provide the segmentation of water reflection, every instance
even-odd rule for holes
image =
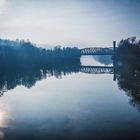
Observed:
[[[112,55],[103,55],[105,56],[100,55],[96,56],[98,55],[93,55],[93,57],[94,59],[102,64],[107,65],[112,65],[113,63],[112,59]]]
[[[118,86],[127,93],[128,96],[130,96],[130,104],[137,108],[140,112],[140,70],[139,68],[134,66],[134,65],[129,63],[129,64],[118,65],[116,69],[117,69],[117,76]]]
[[[90,56],[88,55],[84,55],[83,57],[82,55],[81,62],[82,65],[99,66],[108,66],[106,65],[112,66],[113,65],[112,56],[113,55],[94,55]]]
[[[135,131],[140,129],[139,113],[132,107],[131,109],[126,96],[116,88],[116,82],[112,82],[112,67],[110,67],[110,73],[108,73],[105,65],[101,67],[91,66],[82,66],[77,65],[73,66],[64,66],[47,69],[38,69],[7,71],[0,72],[0,82],[1,94],[9,90],[8,94],[1,98],[0,107],[0,139],[9,140],[23,140],[28,139],[39,140],[37,139],[46,140],[46,139],[53,140],[61,139],[64,140],[70,139],[75,140],[83,140],[87,139],[90,140],[94,139],[99,140],[106,139],[111,140],[116,138],[121,139],[125,139],[140,137],[140,134]],[[124,65],[116,65],[117,80],[119,87],[131,97],[131,103],[139,109],[140,101],[139,95],[140,91],[140,71],[132,66]],[[19,85],[23,85],[26,87],[31,89],[26,91],[22,86],[16,87]],[[37,84],[35,83],[39,81],[46,78],[49,80],[43,80]],[[10,106],[10,111],[9,111],[5,105]],[[128,127],[131,131],[129,134]],[[29,92],[32,94],[24,94]],[[136,120],[131,124],[134,119]],[[63,80],[56,80],[61,79]]]
[[[26,87],[26,88],[30,88],[34,86],[35,85],[37,81],[48,78],[53,76],[59,79],[61,79],[63,75],[65,76],[73,73],[77,73],[81,72],[89,74],[100,74],[104,73],[109,74],[114,74],[115,80],[117,77],[117,82],[119,87],[123,90],[131,97],[130,100],[130,104],[131,104],[136,107],[140,110],[140,69],[138,69],[131,64],[130,65],[122,64],[118,64],[113,67],[112,64],[112,56],[101,56],[97,55],[99,56],[86,56],[82,57],[81,61],[81,65],[78,64],[69,66],[65,66],[49,68],[31,69],[26,70],[16,69],[9,71],[10,70],[4,71],[0,70],[0,94],[1,96],[7,91],[15,88],[20,85],[22,85]],[[94,66],[91,63],[91,66],[87,65],[93,58]],[[108,65],[110,66],[105,66]]]
[[[8,128],[8,120],[10,119],[10,115],[9,112],[10,112],[6,106],[5,104],[0,103],[0,140],[3,140],[5,136],[5,134],[4,130]]]
[[[77,64],[69,65],[64,65],[48,68],[24,69],[20,69],[4,70],[1,69],[0,72],[0,93],[1,97],[6,91],[13,89],[17,86],[23,85],[24,86],[28,88],[30,88],[35,85],[37,81],[48,78],[52,76],[57,77],[55,78],[61,79],[63,75],[65,76],[70,74],[75,73],[81,72],[91,74],[103,74],[107,73],[109,74],[113,74],[113,67],[111,66],[109,67],[104,65],[100,63],[100,60],[98,63],[97,61],[92,58],[95,63],[94,62],[94,66],[91,65],[87,66],[83,63],[81,65]],[[82,62],[86,62],[90,60],[85,57],[84,56],[81,60]],[[100,65],[98,67],[97,63]],[[111,57],[110,58],[111,60]]]
[[[26,86],[24,87],[30,88],[35,85],[36,81],[52,76],[55,76],[56,78],[60,78],[63,76],[61,75],[66,75],[70,74],[74,72],[75,73],[79,71],[79,66],[72,66],[68,67],[62,67],[47,69],[34,69],[20,70],[16,69],[11,71],[1,71],[0,74],[0,95],[2,96],[4,92],[5,92],[11,89],[14,89],[16,86],[21,85]]]

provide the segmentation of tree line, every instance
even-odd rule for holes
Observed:
[[[133,68],[140,69],[140,40],[137,40],[136,37],[132,37],[130,38],[124,39],[120,41],[116,50],[115,57],[117,62],[123,63],[123,67],[125,65],[130,65],[128,66],[132,65]]]
[[[79,49],[75,47],[73,48],[68,48],[70,47],[64,48],[60,47],[56,47],[53,49],[49,49],[47,50],[43,48],[41,48],[35,47],[37,46],[33,44],[28,41],[18,41],[17,43],[13,41],[11,42],[7,40],[5,42],[2,40],[0,40],[0,64],[3,69],[20,69],[33,68],[48,67],[57,67],[65,65],[79,65],[80,63],[80,53]]]

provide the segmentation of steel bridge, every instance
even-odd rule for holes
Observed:
[[[80,49],[81,55],[113,55],[114,51],[113,47],[109,47],[107,48],[86,48]]]

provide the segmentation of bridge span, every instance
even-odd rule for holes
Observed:
[[[80,49],[81,53],[81,55],[113,55],[113,48],[111,47],[109,48],[86,48]]]
[[[80,49],[81,56],[82,55],[113,55],[115,53],[116,47],[116,41],[113,41],[113,47],[104,47],[106,48],[96,47],[84,48]]]

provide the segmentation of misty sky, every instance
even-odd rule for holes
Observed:
[[[17,38],[22,39],[28,39],[33,42],[39,44],[63,45],[64,46],[76,46],[80,47],[101,46],[111,46],[113,40],[119,41],[120,39],[129,37],[134,36],[140,37],[140,0],[0,0],[0,38],[15,39]]]

